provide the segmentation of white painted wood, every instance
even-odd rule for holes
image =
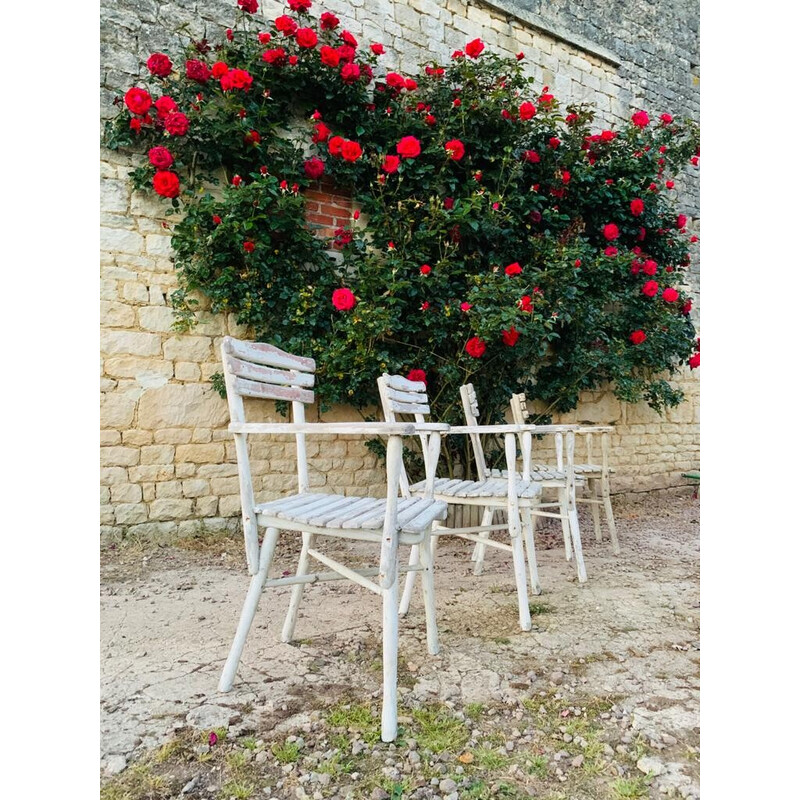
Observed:
[[[299,433],[325,435],[356,435],[360,436],[391,435],[409,436],[417,434],[418,426],[411,422],[390,424],[381,422],[367,423],[307,423],[303,424],[283,423],[232,423],[227,429],[233,433],[264,434],[295,434]],[[435,426],[442,432],[446,432],[449,427],[445,425]]]
[[[423,602],[426,616],[427,646],[430,655],[435,655],[439,652],[438,631],[436,622],[435,609],[434,563],[431,540],[428,536],[419,546],[419,558],[424,569],[422,576]],[[409,573],[409,578],[416,573]]]
[[[314,359],[292,355],[272,345],[266,343],[248,342],[227,336],[223,338],[222,347],[224,354],[229,354],[240,360],[252,362],[257,364],[285,369],[312,373],[316,371],[316,365]]]
[[[299,583],[293,586],[292,592],[288,609],[281,635],[281,642],[288,643],[292,641],[296,624],[301,599],[305,584]],[[303,531],[302,538],[302,544],[300,556],[296,572],[296,576],[302,576],[308,573],[308,565],[309,553],[314,541],[314,534]]]
[[[398,631],[398,582],[395,575],[395,580],[383,588],[383,651],[382,655],[383,665],[383,702],[381,720],[381,739],[385,742],[395,741],[397,734],[397,665],[399,632]],[[382,562],[381,571],[385,575],[385,567]]]
[[[421,414],[426,415],[430,413],[430,407],[427,405],[419,403],[403,403],[395,401],[391,401],[393,410],[397,413],[414,414]]]
[[[426,386],[424,382],[418,381],[411,381],[401,376],[384,374],[386,380],[386,384],[388,388],[409,392],[422,393],[426,392]]]
[[[259,399],[294,401],[305,403],[314,403],[314,393],[306,389],[287,387],[253,381],[237,377],[234,379],[235,391],[241,396]]]
[[[254,381],[267,383],[294,386],[304,388],[314,387],[315,377],[313,373],[306,373],[293,370],[283,370],[267,367],[254,363],[230,357],[226,361],[229,370],[236,376]]]
[[[427,393],[423,392],[402,391],[388,387],[387,395],[393,402],[417,404],[418,403],[426,405],[428,404]]]
[[[359,571],[350,568],[312,548],[309,548],[308,555],[348,579],[377,594],[381,594],[382,590],[380,586],[361,575]]]
[[[602,542],[602,532],[600,520],[599,505],[600,501],[599,496],[598,481],[595,477],[588,480],[588,486],[591,497],[591,510],[596,542]]]
[[[386,448],[387,494],[383,530],[383,539],[380,564],[381,572],[379,583],[384,590],[394,586],[394,593],[396,597],[397,572],[397,555],[399,527],[397,513],[400,472],[402,468],[402,440],[396,436],[390,436]],[[397,617],[397,603],[396,598],[392,610],[395,626]]]
[[[534,536],[537,517],[533,515],[530,508],[521,508],[522,524],[526,556],[529,569],[531,590],[534,595],[540,595],[542,591],[541,585],[539,579]]]
[[[473,574],[478,575],[482,574],[484,563],[486,548],[486,543],[490,538],[494,513],[496,509],[490,506],[484,508],[481,521],[481,527],[484,529],[478,534],[479,538],[479,542],[473,553],[475,564],[473,568]],[[462,529],[462,534],[470,532]]]
[[[524,631],[528,631],[532,628],[527,590],[527,579],[525,565],[525,556],[523,546],[523,538],[520,534],[520,512],[517,497],[515,472],[516,456],[516,437],[512,434],[505,434],[505,450],[507,467],[509,471],[508,486],[508,523],[511,542],[513,563],[518,599],[520,628]]]
[[[329,571],[330,572],[312,573],[308,573],[302,576],[293,575],[275,579],[269,579],[265,581],[264,586],[266,588],[289,586],[299,583],[310,584],[320,582],[328,582],[349,579],[339,572]],[[378,575],[380,571],[378,567],[356,569],[352,571],[363,577],[373,577]],[[403,574],[415,571],[424,571],[422,565],[418,564],[413,566],[407,565],[398,565],[398,572]]]

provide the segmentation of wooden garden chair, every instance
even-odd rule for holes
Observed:
[[[480,526],[448,528],[435,524],[432,531],[433,538],[446,534],[511,552],[519,607],[519,622],[522,630],[529,631],[532,626],[528,600],[525,549],[527,553],[528,571],[533,594],[541,593],[536,562],[533,535],[532,511],[541,499],[541,487],[530,480],[525,466],[520,477],[515,474],[517,455],[516,441],[519,434],[530,450],[530,433],[515,425],[498,426],[450,426],[447,432],[475,436],[488,432],[504,436],[506,460],[512,471],[511,478],[488,477],[478,462],[478,481],[437,478],[433,481],[433,498],[451,505],[476,506],[485,508],[483,522]],[[384,374],[378,381],[384,417],[388,423],[396,423],[398,414],[412,415],[418,424],[424,424],[430,410],[424,382],[411,382],[402,376]],[[410,485],[404,468],[400,476],[401,491],[405,498],[423,497],[431,488],[430,476],[435,467],[423,434],[422,451],[426,469],[426,480]],[[400,609],[401,615],[407,612],[413,587],[413,569],[407,578]],[[480,532],[507,530],[510,535],[510,543],[479,537]],[[508,524],[492,525],[489,510],[503,510],[507,512]],[[412,549],[409,566],[415,567],[422,551],[419,546]]]
[[[226,336],[222,343],[222,361],[238,466],[246,556],[251,581],[229,656],[225,664],[219,684],[220,691],[230,691],[263,588],[293,585],[281,639],[286,643],[292,639],[304,586],[319,581],[347,579],[383,597],[383,683],[382,740],[395,740],[397,726],[398,572],[422,571],[429,653],[439,652],[435,617],[431,531],[432,521],[446,518],[447,503],[434,499],[433,490],[442,434],[448,429],[446,425],[398,423],[305,423],[305,406],[315,401],[313,392],[315,363],[312,359],[294,356],[268,344],[245,342]],[[388,436],[385,499],[310,492],[306,451],[306,435],[331,435]],[[296,439],[298,492],[266,503],[255,503],[246,437],[259,434],[294,435]],[[401,438],[425,432],[427,477],[422,490],[413,498],[398,496],[403,467]],[[317,539],[335,537],[374,543],[380,554],[380,567],[352,569],[317,550]],[[295,576],[267,578],[280,531],[302,533],[302,548]],[[291,402],[292,422],[264,423],[246,422],[243,397]],[[398,545],[413,545],[420,556],[415,564],[398,568]],[[327,568],[325,572],[311,572],[308,565],[310,558]],[[259,545],[259,528],[266,530]]]
[[[515,417],[514,422],[530,435],[525,441],[520,434],[523,461],[523,473],[513,466],[514,474],[521,478],[527,466],[529,477],[543,490],[554,490],[557,494],[557,502],[545,502],[541,500],[533,512],[534,524],[539,516],[561,520],[566,558],[569,562],[574,555],[579,582],[586,582],[587,575],[583,557],[580,530],[576,506],[576,486],[581,481],[573,467],[576,426],[566,425],[531,425],[525,420],[519,422]],[[532,463],[532,442],[531,433],[538,435],[553,435],[560,453],[566,437],[567,458],[566,465],[561,460],[557,468]],[[480,412],[473,384],[465,384],[460,389],[465,419],[468,426],[477,426]],[[485,457],[479,436],[471,436],[472,443],[479,475],[486,474],[499,477],[507,477],[512,466],[508,465],[506,470],[487,470]],[[473,558],[475,562],[474,572],[477,576],[482,570],[488,533],[482,533],[481,540],[474,549]],[[485,509],[483,522],[491,522],[494,509]]]
[[[613,426],[578,426],[574,432],[585,440],[587,463],[579,463],[574,465],[575,476],[586,482],[589,496],[577,495],[575,502],[591,505],[593,522],[596,540],[600,543],[603,538],[599,507],[604,506],[607,525],[614,553],[618,555],[620,551],[610,494],[610,477],[615,471],[609,464],[610,435],[614,430]],[[511,398],[512,416],[516,424],[527,424],[530,417],[524,394],[513,394]],[[556,469],[563,469],[563,445],[560,438],[556,436]],[[601,453],[601,463],[595,463],[593,456],[593,435],[600,435]],[[534,463],[531,468],[534,474],[539,470],[550,470],[554,467]]]

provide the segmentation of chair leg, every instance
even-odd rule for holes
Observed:
[[[525,556],[523,546],[523,535],[511,536],[511,542],[515,579],[518,597],[520,626],[523,631],[530,631],[532,626],[527,589],[527,579],[525,565]]]
[[[542,591],[539,580],[536,556],[534,536],[537,518],[532,514],[531,509],[526,508],[522,510],[522,517],[524,540],[525,547],[530,576],[531,590],[534,595],[540,595]]]
[[[563,539],[564,543],[566,559],[569,562],[572,558],[572,549],[570,541],[569,506],[566,487],[560,487],[558,491]]]
[[[422,585],[426,619],[426,630],[428,651],[431,656],[439,653],[438,630],[436,621],[435,606],[434,576],[433,572],[434,566],[431,539],[428,535],[419,546],[419,554],[421,562],[425,569],[422,573]]]
[[[407,573],[402,596],[400,601],[399,610],[400,616],[405,616],[408,612],[413,591],[416,574],[414,571]],[[411,549],[409,560],[409,565],[412,566],[419,564],[419,545],[413,545]]]
[[[601,483],[603,500],[605,512],[614,554],[619,555],[620,549],[613,512],[610,495],[610,488],[608,476],[604,476]]]
[[[228,692],[232,687],[236,675],[246,639],[257,609],[259,601],[274,553],[278,535],[277,529],[268,528],[265,534],[259,559],[259,570],[251,579],[250,586],[242,610],[232,646],[223,669],[218,687],[220,692]]]
[[[598,482],[596,478],[588,479],[588,485],[591,502],[591,507],[595,536],[597,543],[602,542],[602,534],[599,505],[600,501],[600,497],[597,484]]]
[[[585,565],[583,557],[577,509],[574,500],[570,503],[569,516],[569,528],[571,533],[577,571],[579,582],[586,582],[587,576]]]
[[[476,576],[482,574],[486,549],[486,545],[482,543],[477,543],[474,550],[475,565],[473,571]],[[486,526],[491,525],[494,517],[495,508],[485,507],[483,513],[481,523],[482,526]],[[481,531],[478,536],[483,539],[488,539],[492,536],[490,531]]]
[[[305,583],[298,583],[293,586],[289,607],[282,631],[281,637],[281,641],[287,643],[292,641],[303,591]],[[308,552],[309,548],[313,545],[314,535],[310,533],[303,533],[303,542],[299,561],[296,574],[299,576],[306,575],[308,571],[308,563],[309,559]]]
[[[398,583],[396,579],[392,586],[383,590],[383,699],[381,725],[381,739],[385,742],[394,741],[397,735],[397,668],[398,646]]]

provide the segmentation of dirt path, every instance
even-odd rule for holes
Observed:
[[[371,740],[380,687],[380,606],[375,597],[352,585],[330,582],[306,589],[294,645],[277,642],[290,590],[274,590],[264,595],[233,691],[225,696],[215,690],[248,583],[238,540],[189,541],[172,548],[123,547],[103,552],[101,657],[102,661],[101,761],[108,800],[186,796],[227,798],[268,797],[476,798],[485,797],[619,798],[699,795],[699,508],[696,500],[680,497],[618,507],[618,527],[623,553],[615,558],[607,541],[595,543],[589,519],[581,519],[589,583],[579,586],[560,546],[560,532],[548,528],[536,543],[544,595],[532,598],[534,631],[518,632],[510,558],[490,550],[484,575],[472,576],[468,544],[445,538],[438,549],[436,585],[441,654],[433,659],[425,651],[424,617],[419,596],[401,627],[401,711],[407,737],[390,749]],[[295,550],[286,543],[278,554],[278,569],[293,569]],[[366,564],[370,553],[357,544],[341,546],[340,552]],[[431,740],[430,728],[461,731],[463,739]],[[228,736],[214,748],[205,743],[212,728]]]

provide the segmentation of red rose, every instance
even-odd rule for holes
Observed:
[[[304,172],[309,179],[318,180],[324,173],[324,163],[318,158],[314,157],[304,162]]]
[[[446,197],[443,202],[443,206],[446,210],[450,210],[453,208],[454,204],[454,198],[450,197]]]
[[[405,78],[401,75],[395,72],[389,72],[386,76],[385,81],[387,85],[393,88],[397,89],[401,89],[405,87]]]
[[[266,44],[271,41],[272,35],[268,32],[263,32],[258,34],[258,39],[261,44]]]
[[[461,311],[466,313],[467,312],[472,308],[471,304],[467,302],[461,302],[460,307]]]
[[[639,216],[643,213],[644,209],[644,202],[641,198],[636,198],[631,201],[630,205],[630,209],[633,216]]]
[[[170,113],[177,110],[178,107],[176,102],[169,96],[161,96],[154,104],[158,114],[159,118],[163,118]]]
[[[466,44],[465,48],[466,54],[472,58],[477,58],[486,47],[479,37]]]
[[[240,186],[242,184],[243,180],[238,174],[233,176],[231,180],[231,184],[236,187]]]
[[[561,176],[562,183],[567,184],[570,182],[571,178],[571,174],[568,170],[563,170]]]
[[[233,41],[234,37],[234,33],[232,29],[228,28],[225,32],[227,40],[229,41]]]
[[[344,83],[349,84],[355,83],[359,78],[361,74],[361,71],[358,65],[354,63],[346,63],[342,68],[340,74]]]
[[[525,120],[530,120],[536,113],[536,108],[531,102],[527,101],[522,103],[519,107],[519,115],[520,119]]]
[[[426,372],[421,369],[413,369],[409,371],[407,376],[407,380],[414,382],[421,382],[427,385],[427,381]]]
[[[539,163],[541,159],[539,155],[536,151],[532,150],[526,150],[523,154],[523,159],[528,162],[533,163]]]
[[[463,143],[456,138],[445,143],[444,147],[447,155],[450,159],[458,161],[465,155],[465,149]]]
[[[646,340],[647,336],[643,331],[639,329],[632,332],[630,336],[630,340],[634,345],[638,345],[642,343]]]
[[[172,69],[172,63],[168,56],[162,53],[154,53],[147,59],[147,67],[151,74],[160,77],[165,77],[169,75]]]
[[[619,237],[619,230],[616,224],[612,223],[607,223],[603,228],[603,234],[607,241],[612,241]]]
[[[257,130],[251,130],[245,134],[244,138],[245,144],[258,145],[261,141],[261,137]]]
[[[505,267],[505,274],[508,276],[512,276],[517,275],[522,273],[522,268],[518,262],[513,262]]]
[[[483,340],[476,336],[468,340],[465,345],[465,350],[472,358],[479,358],[486,352],[486,344]]]
[[[608,257],[614,257],[618,254],[618,250],[614,245],[610,245],[604,249],[604,254]]]
[[[390,174],[397,172],[400,162],[400,157],[393,155],[386,155],[380,168],[385,172]]]
[[[318,37],[315,31],[310,28],[299,28],[296,33],[296,40],[300,48],[312,48],[316,46],[318,42]]]
[[[131,112],[135,114],[144,115],[148,111],[152,104],[152,98],[148,92],[137,87],[133,87],[127,91],[124,97],[125,103]]]
[[[351,290],[347,288],[339,288],[334,291],[332,295],[332,302],[335,308],[340,311],[346,311],[351,309],[355,306],[356,302],[355,296]]]
[[[660,117],[661,121],[665,124],[669,124],[673,122],[673,117],[669,114],[664,113]]]
[[[656,274],[657,270],[657,263],[651,259],[647,259],[642,266],[642,271],[647,275],[652,277]]]
[[[211,73],[207,65],[202,61],[195,59],[191,59],[186,62],[185,67],[186,75],[188,79],[201,83],[206,83],[210,77]]]
[[[213,225],[217,225],[221,224],[222,220],[220,216],[216,215],[213,215],[212,219]]]
[[[339,35],[340,39],[347,45],[355,49],[358,47],[358,43],[353,34],[346,30],[343,30]]]
[[[286,51],[282,48],[274,48],[266,51],[262,54],[262,58],[265,62],[274,66],[279,67],[286,63]],[[227,88],[223,84],[223,89]]]
[[[349,63],[354,61],[355,57],[355,49],[347,45],[341,45],[336,49],[340,56],[341,60]]]
[[[413,136],[404,136],[398,143],[396,147],[398,154],[404,158],[415,158],[419,156],[421,152],[421,145],[419,140]]]
[[[323,64],[330,67],[338,67],[341,57],[339,53],[336,49],[326,45],[320,48],[320,58]]]
[[[255,248],[255,244],[251,241],[245,241],[243,245],[243,248],[246,252],[251,253],[253,252]]]
[[[700,366],[700,352],[694,354],[689,358],[688,362],[690,369],[694,369]]]
[[[432,270],[431,269],[430,265],[426,264],[423,264],[420,268],[419,270],[422,275],[426,275],[430,274]]]
[[[304,12],[309,10],[312,4],[311,0],[288,0],[288,4],[291,10],[298,12]]]
[[[154,190],[160,195],[165,197],[172,198],[177,197],[180,191],[180,185],[178,176],[175,173],[167,171],[157,171],[154,176],[152,181]]]
[[[502,338],[503,342],[506,346],[513,347],[516,343],[520,334],[513,325],[509,330],[502,330]]]
[[[331,133],[331,131],[324,123],[320,122],[313,127],[312,141],[315,143],[323,142],[327,141]]]
[[[254,80],[248,71],[240,69],[232,69],[220,78],[220,85],[224,92],[233,89],[242,89],[246,91],[250,89]]]
[[[649,115],[645,111],[641,110],[634,113],[631,118],[632,123],[636,126],[642,128],[646,127],[650,123]]]
[[[295,33],[298,27],[297,23],[290,17],[286,15],[283,15],[275,19],[274,23],[277,30],[281,31],[286,36],[290,36]]]
[[[668,303],[672,303],[678,300],[679,294],[674,288],[670,287],[663,290],[662,295],[663,300]]]
[[[560,146],[560,141],[557,137],[553,137],[549,139],[548,144],[551,148],[556,149]]]
[[[335,14],[328,12],[324,12],[320,18],[320,27],[324,30],[334,30],[340,23],[339,18],[335,16]]]
[[[370,45],[370,49],[374,55],[381,55],[385,53],[385,50],[383,45],[379,43],[373,43]]]
[[[679,214],[676,220],[676,226],[680,229],[685,227],[687,222],[687,217],[683,214]]]
[[[658,283],[654,280],[650,280],[645,283],[642,288],[642,293],[649,297],[654,297],[658,292]]]
[[[687,315],[691,312],[692,308],[692,302],[689,298],[689,300],[685,301],[681,309],[681,314]]]
[[[258,4],[257,0],[237,0],[237,3],[240,8],[247,13],[254,14],[258,9]]]
[[[534,309],[533,308],[532,297],[528,295],[524,295],[518,303],[518,305],[523,312],[532,313]]]
[[[164,120],[165,128],[170,135],[175,136],[183,136],[188,132],[189,126],[189,120],[187,116],[181,112],[174,112],[167,115]]]
[[[152,165],[161,170],[169,168],[173,164],[174,160],[173,156],[167,148],[159,146],[150,149],[148,153],[149,160]]]
[[[344,160],[352,163],[358,160],[361,156],[363,151],[361,147],[357,142],[351,141],[345,141],[342,146],[341,151],[341,155]]]
[[[228,65],[224,62],[220,61],[214,64],[211,69],[211,74],[213,78],[219,79],[229,71]]]
[[[328,142],[328,149],[330,154],[334,156],[342,156],[342,149],[345,142],[344,138],[340,136],[333,136]]]
[[[675,185],[674,181],[670,180],[669,180],[665,182],[665,185],[667,189],[673,189]]]
[[[427,301],[423,301],[423,302],[420,307],[420,310],[425,311],[430,307],[430,303]]]

